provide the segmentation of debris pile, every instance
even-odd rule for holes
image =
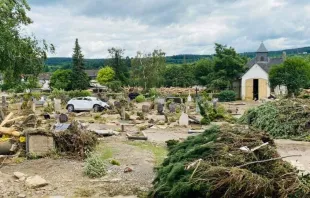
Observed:
[[[298,176],[298,171],[288,163],[283,161],[277,152],[273,141],[268,134],[242,126],[229,126],[214,127],[199,135],[191,137],[180,143],[175,142],[169,144],[169,154],[159,169],[156,177],[154,181],[154,187],[148,196],[157,198],[166,197],[252,197],[310,197],[310,178],[307,176]]]
[[[84,158],[86,157],[86,153],[91,151],[94,149],[98,142],[97,137],[95,134],[84,129],[82,125],[78,122],[77,121],[73,121],[67,130],[56,132],[54,135],[54,137],[57,149],[62,152],[68,153]]]
[[[306,139],[310,135],[309,131],[310,127],[310,104],[309,100],[303,99],[284,99],[277,101],[269,102],[262,105],[249,110],[239,119],[239,122],[243,124],[247,124],[267,132],[274,137],[281,138],[293,138],[297,137],[299,138]]]

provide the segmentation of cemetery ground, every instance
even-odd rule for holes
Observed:
[[[108,111],[100,113],[90,112],[72,113],[68,114],[64,107],[60,113],[66,113],[69,118],[69,123],[74,120],[84,123],[88,130],[108,133],[110,134],[98,137],[99,141],[93,153],[105,162],[106,172],[104,176],[96,178],[90,178],[84,174],[86,164],[85,160],[77,159],[71,156],[64,156],[60,153],[54,151],[43,157],[32,157],[32,159],[24,157],[3,158],[4,160],[0,161],[0,189],[1,193],[0,197],[145,197],[152,186],[152,182],[155,176],[156,167],[160,165],[167,155],[166,141],[171,139],[182,141],[188,137],[196,134],[188,134],[189,130],[199,131],[209,128],[213,125],[217,125],[228,124],[225,122],[213,122],[207,126],[190,123],[189,126],[180,126],[177,119],[172,119],[167,124],[165,115],[158,115],[156,109],[151,110],[143,115],[146,117],[142,119],[137,114],[144,105],[152,106],[150,102],[145,102],[141,103],[135,103],[131,110],[126,112],[130,115],[130,120],[125,122],[121,120],[121,116],[116,112]],[[287,160],[302,170],[309,171],[310,157],[310,147],[308,143],[288,140],[277,140],[278,151],[281,155],[294,154],[301,154],[303,157],[288,158]],[[223,103],[226,109],[230,109],[237,118],[247,109],[262,104],[255,102],[235,102],[233,103]],[[45,120],[42,115],[43,111],[43,107],[36,107],[36,113],[41,123],[41,127],[51,127],[57,122],[53,114],[50,114],[51,119]],[[32,178],[36,175],[44,180],[41,186],[33,187],[27,183],[28,177]],[[148,140],[129,140],[127,135],[134,136],[146,136]],[[193,105],[187,113],[200,120],[201,116],[195,112]],[[18,108],[11,104],[9,111],[18,114]],[[124,125],[124,131],[122,131],[122,125]]]

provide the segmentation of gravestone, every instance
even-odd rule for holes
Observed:
[[[65,114],[60,114],[59,117],[59,121],[60,123],[64,123],[68,121],[68,116]]]
[[[163,115],[164,108],[164,104],[159,103],[157,107],[158,114]]]
[[[26,143],[26,147],[27,153],[30,153],[37,156],[43,156],[47,154],[53,150],[55,148],[54,139],[52,136],[43,135],[39,134],[27,134],[27,139],[26,137],[27,142]]]
[[[54,108],[55,112],[57,112],[61,111],[61,99],[54,99]]]
[[[150,106],[148,105],[143,105],[142,108],[142,112],[145,113],[149,113],[150,110]]]
[[[114,101],[114,107],[120,109],[121,107],[121,103],[118,101]]]
[[[214,98],[213,100],[212,98],[213,108],[216,109],[217,107],[218,98]]]
[[[189,118],[187,114],[186,113],[182,113],[181,117],[180,115],[179,124],[181,126],[188,126],[189,124]]]
[[[192,100],[192,98],[190,94],[189,93],[187,100],[187,102],[191,102]]]
[[[37,112],[36,111],[36,100],[37,99],[33,98],[31,106],[33,113]]]
[[[176,104],[174,103],[170,103],[169,105],[169,109],[170,113],[175,113],[176,111]]]

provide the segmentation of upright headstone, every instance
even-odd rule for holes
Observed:
[[[164,108],[164,104],[159,103],[157,107],[158,114],[163,115]]]
[[[218,98],[213,98],[212,101],[213,105],[213,109],[217,109],[217,106]]]
[[[179,124],[181,126],[188,126],[189,124],[189,118],[187,114],[186,113],[182,113],[181,117],[180,115]]]
[[[54,99],[54,108],[55,112],[57,112],[61,111],[61,99]]]
[[[126,119],[126,115],[125,108],[123,105],[121,108],[122,120],[125,120]]]
[[[2,108],[3,110],[7,110],[8,106],[6,100],[6,96],[2,96]]]
[[[36,100],[37,99],[33,98],[31,106],[31,108],[34,114],[36,111]]]
[[[187,102],[190,102],[188,103],[192,102],[192,98],[190,94],[189,94],[187,98]]]
[[[143,105],[142,108],[142,112],[145,113],[149,113],[150,110],[150,106],[148,105]]]
[[[59,121],[60,123],[64,123],[68,121],[68,116],[65,114],[60,114],[59,117]]]
[[[170,103],[169,105],[169,109],[170,113],[175,113],[176,111],[176,104],[174,103]]]

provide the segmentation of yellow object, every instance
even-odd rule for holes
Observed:
[[[19,136],[19,141],[22,143],[26,141],[26,137],[22,136],[20,138]]]

